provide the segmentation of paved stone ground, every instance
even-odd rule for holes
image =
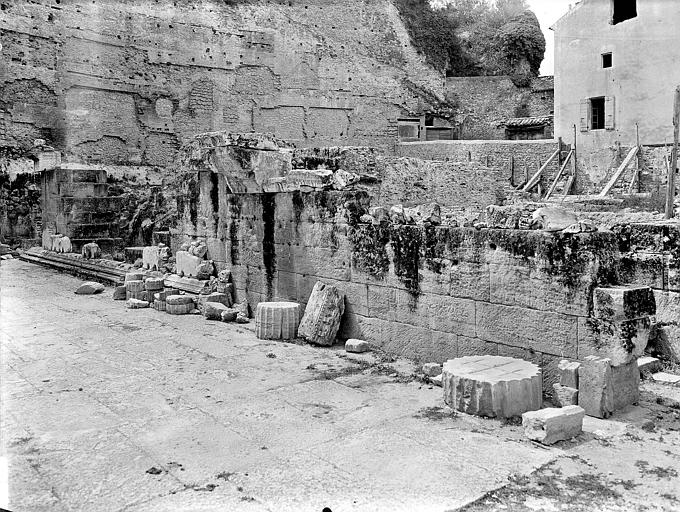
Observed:
[[[123,302],[111,300],[111,289],[98,296],[74,296],[79,279],[15,260],[0,265],[1,401],[1,454],[9,464],[9,498],[0,495],[0,506],[16,512],[67,511],[321,511],[323,507],[338,511],[445,511],[467,506],[474,510],[544,510],[571,504],[569,499],[554,493],[532,493],[537,481],[570,482],[570,475],[597,474],[597,484],[589,510],[610,510],[613,503],[629,509],[657,503],[672,510],[680,488],[676,471],[680,455],[675,412],[667,406],[636,407],[618,421],[592,421],[579,441],[546,448],[524,440],[519,426],[452,413],[443,403],[441,390],[409,378],[414,368],[404,361],[391,362],[374,354],[347,356],[342,350],[257,340],[249,328],[205,320],[199,316],[173,316],[152,310],[125,310]],[[650,417],[657,417],[656,433],[639,429]]]

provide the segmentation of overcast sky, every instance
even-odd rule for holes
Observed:
[[[554,72],[554,49],[553,32],[548,28],[563,15],[568,12],[570,5],[575,5],[578,0],[527,0],[532,11],[537,15],[546,39],[546,54],[540,70],[540,75],[552,75]]]

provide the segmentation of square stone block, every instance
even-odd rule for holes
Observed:
[[[654,315],[656,312],[656,304],[653,290],[649,286],[635,285],[621,286],[602,288],[596,288],[594,291],[594,307],[593,316],[598,319],[613,322],[617,322],[638,319]]]

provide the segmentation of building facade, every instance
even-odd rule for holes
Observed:
[[[664,144],[673,140],[672,118],[674,89],[680,84],[680,3],[672,0],[583,0],[553,25],[555,40],[555,135],[571,143],[574,139],[575,126],[578,146],[585,152],[617,146],[634,146],[638,141],[644,145]]]

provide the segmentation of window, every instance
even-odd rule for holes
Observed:
[[[602,54],[602,67],[605,68],[611,68],[612,66],[613,61],[612,57],[612,53],[604,53],[606,54]]]
[[[630,19],[637,17],[636,0],[612,0],[613,4],[613,13],[612,24],[617,24]]]
[[[605,97],[600,97],[598,98],[593,98],[590,100],[590,104],[591,116],[590,114],[591,123],[590,130],[596,130],[605,129]]]

